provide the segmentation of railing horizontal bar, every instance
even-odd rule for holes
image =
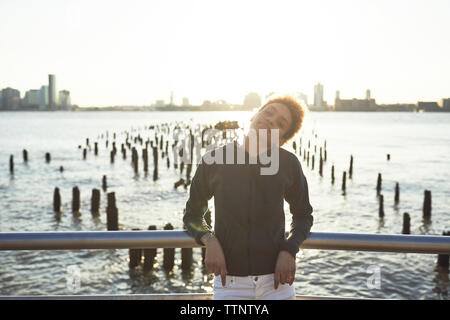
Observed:
[[[101,231],[79,232],[46,232],[0,233],[0,250],[67,250],[90,249],[116,249],[139,248],[189,248],[200,247],[186,231],[178,230],[154,231]],[[301,249],[340,250],[413,253],[450,254],[450,237],[446,236],[369,234],[341,233],[313,232],[301,245]]]

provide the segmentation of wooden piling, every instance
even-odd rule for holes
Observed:
[[[380,218],[384,217],[384,198],[382,194],[380,194],[379,199],[379,216]]]
[[[438,267],[443,270],[446,271],[450,270],[449,269],[449,255],[447,254],[439,254],[438,256],[437,263]],[[446,232],[444,231],[442,235],[445,236],[450,236],[450,232]]]
[[[319,172],[320,176],[323,176],[323,161],[322,154],[320,154],[319,165]]]
[[[28,153],[26,149],[24,149],[23,152],[23,160],[25,163],[28,162]]]
[[[344,170],[342,178],[342,186],[341,188],[344,193],[345,193],[346,189],[346,173]]]
[[[331,172],[331,182],[333,185],[335,180],[334,171],[334,165],[332,165]]]
[[[176,189],[180,186],[185,184],[184,178],[183,180],[182,177],[179,181],[175,182],[174,187]]]
[[[309,168],[309,150],[307,153],[307,165]]]
[[[423,212],[423,218],[427,220],[429,220],[431,217],[431,191],[427,190],[425,190],[424,193]]]
[[[400,183],[396,182],[395,191],[395,196],[394,201],[396,205],[399,201],[399,184]]]
[[[131,269],[135,268],[141,264],[142,258],[143,249],[139,248],[131,249],[130,247],[129,252],[129,268]],[[137,228],[134,228],[131,230],[135,231],[139,231],[141,229]]]
[[[381,190],[382,186],[382,177],[381,173],[378,173],[377,184],[376,186],[377,194],[379,194]]]
[[[113,164],[114,164],[115,158],[115,153],[114,149],[110,151],[110,163]]]
[[[94,145],[94,155],[97,156],[98,156],[98,142],[95,142]]]
[[[181,261],[182,259],[181,267],[183,271],[187,271],[191,269],[193,260],[193,248],[182,248],[181,251]],[[185,225],[183,229],[186,230],[186,226]]]
[[[405,212],[403,215],[403,223],[402,234],[410,234],[410,218],[409,213]]]
[[[96,188],[92,189],[91,204],[91,211],[92,215],[96,216],[100,214],[100,198],[101,194],[99,189],[94,189]]]
[[[85,147],[83,150],[83,160],[86,160],[87,155],[87,151]]]
[[[389,162],[390,158],[390,154],[387,154],[387,159]]]
[[[107,194],[107,207],[106,211],[107,215],[107,230],[110,231],[114,231],[119,230],[118,221],[118,210],[116,206],[115,192],[112,192]]]
[[[47,152],[45,155],[45,157],[46,163],[50,163],[51,161],[51,157],[50,153]]]
[[[135,174],[139,173],[138,172],[138,155],[137,150],[134,146],[132,149],[132,164]]]
[[[9,164],[9,168],[10,174],[14,174],[14,156],[12,155],[10,155]]]
[[[152,148],[153,152],[153,158],[154,166],[153,179],[155,182],[158,178],[158,148],[156,147],[154,147]]]
[[[107,189],[107,178],[105,174],[102,179],[102,188],[105,193]]]
[[[350,160],[349,175],[349,179],[353,178],[352,177],[353,167],[353,157],[351,154]]]
[[[312,165],[311,170],[314,170],[315,159],[315,155],[313,153],[312,158]]]
[[[142,152],[143,154],[144,170],[145,173],[149,172],[148,171],[148,150],[146,147],[145,150],[144,148]]]
[[[60,192],[58,187],[57,186],[54,190],[53,204],[54,212],[59,214],[60,212],[61,214],[61,199]]]
[[[144,263],[143,268],[145,273],[146,272],[153,269],[154,261],[157,254],[157,249],[155,248],[148,248],[143,250],[144,258]],[[156,226],[154,225],[150,225],[148,228],[148,230],[156,230]]]
[[[168,272],[169,272],[173,269],[174,265],[174,260],[175,248],[164,248],[163,251],[163,268]],[[168,223],[164,226],[164,230],[172,230],[174,229],[172,225],[173,224]]]
[[[76,186],[74,186],[72,192],[72,213],[75,215],[79,215],[80,213],[80,191],[78,187]]]

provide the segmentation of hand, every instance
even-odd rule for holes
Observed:
[[[295,274],[296,268],[295,258],[287,251],[280,251],[278,256],[275,270],[274,283],[274,288],[277,289],[279,284],[287,284],[292,285],[295,278]]]
[[[216,276],[221,275],[222,285],[225,286],[226,282],[226,276],[227,272],[225,259],[223,251],[220,243],[218,239],[214,235],[210,233],[203,236],[200,240],[206,245],[205,262],[206,270],[209,272],[213,272]]]

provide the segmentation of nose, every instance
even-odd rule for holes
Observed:
[[[268,116],[266,119],[267,122],[272,129],[274,126],[275,121],[274,116]]]

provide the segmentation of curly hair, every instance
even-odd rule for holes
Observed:
[[[269,100],[261,107],[259,111],[263,110],[266,105],[273,103],[280,103],[286,106],[289,110],[291,114],[292,122],[290,127],[283,137],[286,143],[288,141],[301,129],[305,115],[307,111],[305,107],[296,99],[292,96],[288,95],[284,95],[282,96],[274,97]]]

